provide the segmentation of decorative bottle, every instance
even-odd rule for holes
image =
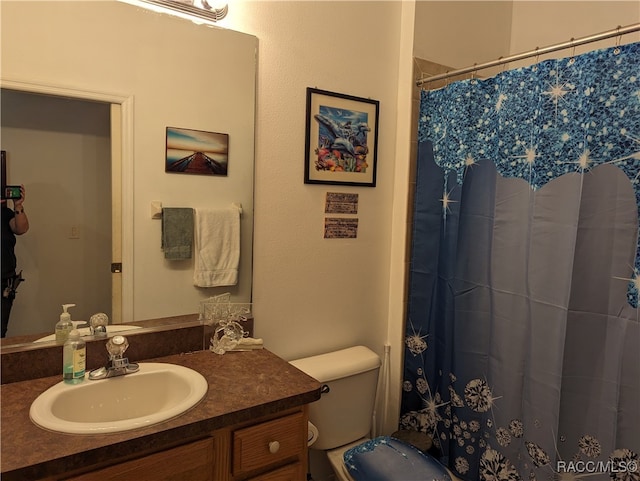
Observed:
[[[73,329],[69,334],[68,338],[63,347],[63,379],[65,383],[72,384],[77,384],[84,381],[86,365],[86,343],[82,339],[78,330]]]

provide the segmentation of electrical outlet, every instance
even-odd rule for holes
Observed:
[[[80,230],[78,226],[71,226],[70,232],[69,235],[69,239],[80,239]]]

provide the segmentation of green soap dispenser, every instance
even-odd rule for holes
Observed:
[[[61,313],[59,322],[55,325],[55,337],[56,343],[63,344],[67,339],[71,331],[74,327],[71,321],[71,317],[67,310],[71,307],[75,307],[75,304],[62,304],[63,312]]]
[[[72,329],[68,336],[63,348],[63,382],[70,384],[77,384],[84,381],[86,365],[86,343],[81,337],[78,329]]]

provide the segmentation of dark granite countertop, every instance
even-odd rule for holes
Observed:
[[[84,466],[103,464],[108,461],[176,445],[180,441],[203,437],[215,430],[310,403],[320,398],[320,383],[267,350],[261,349],[244,352],[230,352],[220,355],[205,351],[145,360],[149,362],[165,362],[182,365],[200,372],[209,382],[208,392],[201,402],[189,411],[173,419],[151,426],[120,433],[93,435],[74,435],[52,432],[39,428],[29,418],[30,405],[39,394],[60,381],[60,376],[48,377],[2,385],[1,390],[1,469],[3,481],[37,479],[74,470]]]

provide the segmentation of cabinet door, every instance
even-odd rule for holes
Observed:
[[[68,479],[68,481],[185,481],[213,481],[213,439],[209,438],[182,446],[153,454],[138,459],[125,462]]]

